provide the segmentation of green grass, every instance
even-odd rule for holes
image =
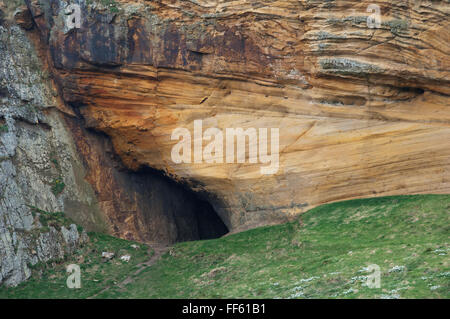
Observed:
[[[5,133],[9,131],[8,128],[9,127],[5,124],[1,124],[3,125],[0,125],[0,133]]]
[[[170,254],[166,254],[155,266],[140,274],[138,279],[128,285],[124,291],[110,291],[102,297],[135,298],[352,298],[450,298],[449,240],[450,228],[449,222],[450,204],[450,195],[422,195],[355,200],[320,206],[302,215],[301,221],[256,229],[215,240],[182,243],[175,246]],[[371,289],[363,285],[367,274],[363,268],[370,264],[378,264],[381,269],[381,289]],[[404,266],[404,271],[395,271],[395,266]]]
[[[103,6],[108,7],[111,13],[118,13],[119,11],[117,3],[115,0],[87,0],[86,3],[87,5],[91,5],[96,1],[98,2],[96,3],[101,3]]]
[[[71,219],[66,217],[64,212],[49,212],[45,211],[33,206],[28,206],[31,210],[33,217],[39,216],[39,221],[43,228],[39,229],[40,232],[46,232],[50,226],[55,228],[56,230],[60,230],[62,225],[67,228],[71,226],[70,225],[74,223]],[[78,226],[81,231],[83,229],[79,226]]]
[[[311,210],[301,216],[297,221],[276,226],[263,227],[213,240],[181,243],[176,245],[154,265],[144,270],[122,289],[116,286],[98,295],[97,298],[450,298],[449,236],[450,232],[450,195],[414,195],[355,200],[324,205]],[[96,283],[88,282],[95,277],[86,275],[84,282],[85,286],[77,292],[68,292],[63,287],[53,288],[46,279],[34,279],[18,288],[10,289],[10,295],[0,288],[0,297],[21,297],[34,296],[33,291],[41,296],[64,298],[74,293],[79,297],[90,295]],[[370,288],[365,285],[367,273],[365,267],[371,264],[378,264],[381,270],[381,288]],[[102,265],[97,261],[91,261],[90,268]],[[114,268],[108,268],[103,275],[109,274]],[[114,239],[105,238],[104,244]],[[58,285],[63,286],[62,278]]]
[[[52,181],[52,185],[51,189],[53,193],[55,196],[61,194],[63,191],[65,187],[65,183],[63,182],[61,177],[60,177],[58,178],[57,178]]]
[[[72,256],[67,256],[65,260],[41,263],[31,267],[33,274],[30,280],[16,287],[12,288],[0,287],[0,299],[13,298],[86,298],[93,296],[109,286],[121,281],[125,279],[139,268],[138,264],[148,260],[151,256],[147,246],[140,244],[97,233],[89,233],[89,242],[82,247]],[[71,289],[67,288],[66,280],[70,274],[66,273],[66,267],[71,264],[78,264],[81,269],[81,289]],[[116,257],[109,261],[104,261],[101,256],[103,251],[110,252],[114,252]],[[128,263],[120,260],[120,256],[129,254],[132,257]],[[132,244],[138,245],[139,249],[131,248]]]

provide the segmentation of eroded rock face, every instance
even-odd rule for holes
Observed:
[[[60,100],[57,88],[52,83],[51,66],[47,66],[45,54],[36,40],[37,32],[29,10],[20,0],[6,2],[0,1],[0,285],[14,286],[31,277],[30,266],[39,262],[60,261],[66,254],[70,254],[88,238],[85,232],[81,232],[71,221],[62,226],[52,219],[63,214],[89,231],[98,231],[144,242],[153,241],[162,243],[209,238],[220,236],[229,231],[208,204],[201,201],[178,185],[165,179],[153,172],[130,173],[116,159],[110,142],[107,137],[85,129],[82,120]]]
[[[64,100],[82,114],[87,126],[103,132],[111,138],[115,151],[128,168],[136,170],[146,166],[165,171],[174,178],[190,183],[192,189],[209,194],[209,200],[230,229],[239,230],[257,225],[281,222],[316,205],[332,201],[361,197],[419,193],[450,193],[450,152],[449,1],[376,1],[381,10],[381,26],[369,29],[367,8],[373,1],[207,1],[116,1],[106,8],[97,1],[75,1],[82,9],[82,28],[69,30],[65,24],[64,1],[36,1],[26,0],[27,4],[51,55]],[[177,141],[170,140],[173,129],[180,127],[192,128],[195,119],[202,119],[204,127],[231,128],[280,128],[280,169],[272,176],[261,176],[259,164],[175,164],[171,159],[171,149]]]
[[[65,254],[70,254],[86,239],[86,234],[82,235],[74,224],[59,227],[41,224],[40,216],[43,212],[50,214],[64,211],[69,215],[75,216],[76,221],[91,226],[91,230],[103,230],[107,229],[95,204],[96,198],[89,184],[83,180],[84,169],[76,152],[70,132],[64,127],[64,120],[61,114],[55,110],[56,100],[46,72],[37,55],[35,50],[22,29],[8,22],[8,7],[0,1],[0,15],[5,18],[0,24],[0,285],[14,286],[29,278],[31,274],[30,265],[63,258]]]

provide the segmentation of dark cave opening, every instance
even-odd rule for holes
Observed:
[[[200,208],[197,212],[197,216],[199,236],[199,240],[219,238],[223,236],[229,232],[228,228],[219,216],[210,203],[206,202],[207,201],[198,200],[198,207]]]
[[[144,165],[135,171],[129,170],[116,153],[109,137],[104,133],[87,126],[82,116],[77,118],[65,117],[66,121],[72,133],[87,172],[87,179],[93,188],[100,205],[100,210],[107,220],[111,234],[126,239],[151,243],[170,244],[178,242],[218,238],[230,232],[225,223],[215,210],[211,202],[211,195],[204,193],[196,193],[193,189],[201,189],[200,185],[189,185],[184,182],[180,182],[160,171]],[[72,205],[67,214],[76,219],[79,210],[76,205]],[[72,104],[74,111],[80,115],[78,106]],[[218,199],[214,199],[214,203],[219,203]],[[87,228],[93,225],[82,225]]]
[[[140,189],[140,193],[144,195],[145,200],[140,202],[142,214],[148,228],[154,230],[149,232],[151,233],[156,230],[165,230],[165,234],[161,234],[157,237],[161,240],[167,239],[170,242],[180,242],[184,241],[212,239],[221,237],[229,232],[228,228],[210,203],[199,194],[193,191],[187,186],[177,182],[160,171],[145,167],[134,173],[131,173],[134,184]]]

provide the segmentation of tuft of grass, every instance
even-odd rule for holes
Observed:
[[[33,206],[29,206],[31,210],[33,217],[38,216],[40,223],[44,229],[48,229],[50,226],[56,228],[54,229],[60,230],[62,225],[67,228],[71,226],[70,225],[75,223],[71,219],[66,217],[64,212],[49,212],[45,211]]]
[[[58,195],[63,192],[63,191],[65,187],[66,186],[64,182],[63,182],[61,177],[54,179],[52,183],[52,187],[51,188],[52,192],[55,196]]]
[[[89,5],[90,5],[95,1],[97,1],[101,3],[101,4],[109,9],[111,13],[118,13],[119,11],[119,9],[116,1],[114,0],[86,0],[86,4]]]
[[[3,125],[0,125],[0,133],[5,133],[9,131],[8,128],[9,127],[5,124],[1,124]]]

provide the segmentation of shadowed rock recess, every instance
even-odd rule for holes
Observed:
[[[0,53],[10,56],[0,72],[10,72],[2,79],[0,124],[13,128],[0,134],[0,168],[20,184],[12,193],[20,199],[21,217],[31,214],[24,204],[30,204],[49,211],[63,211],[75,221],[90,229],[99,229],[127,239],[164,242],[209,238],[262,225],[281,223],[317,205],[345,199],[402,194],[450,193],[450,6],[447,0],[366,1],[326,0],[275,1],[163,0],[154,1],[134,0],[14,0],[0,3],[3,38]],[[203,120],[203,128],[280,128],[280,166],[277,174],[262,176],[259,164],[242,163],[238,164],[175,164],[170,157],[175,142],[170,139],[175,128],[186,127],[192,132],[194,120]],[[81,28],[68,29],[64,10],[69,2],[81,6]],[[374,2],[382,9],[380,28],[368,28],[367,9]],[[3,188],[0,198],[1,213],[9,223],[14,210],[8,206],[12,200]],[[56,179],[64,180],[65,190],[56,194],[51,191]],[[8,84],[13,73],[19,84]],[[26,68],[31,58],[39,66]],[[12,46],[25,46],[17,55]],[[58,167],[52,161],[52,156],[41,153],[57,155]],[[32,138],[21,137],[20,133],[34,134]],[[21,155],[35,160],[22,162]],[[23,174],[34,174],[31,182]],[[36,153],[34,144],[45,150]]]

